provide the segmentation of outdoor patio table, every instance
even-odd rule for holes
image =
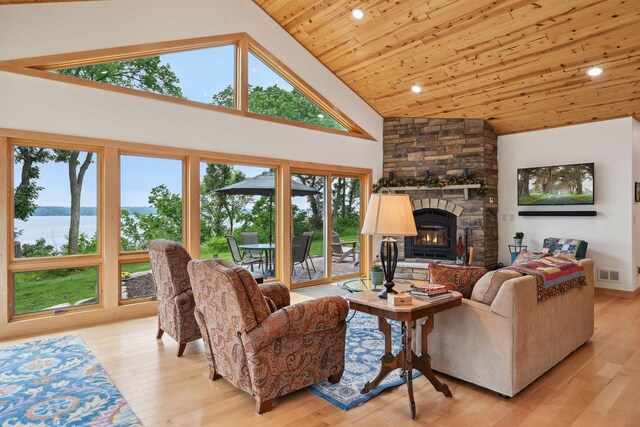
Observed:
[[[257,243],[253,244],[242,244],[237,246],[242,250],[252,251],[262,251],[265,255],[265,262],[263,265],[263,272],[266,278],[274,276],[273,263],[274,254],[276,245],[267,243]]]

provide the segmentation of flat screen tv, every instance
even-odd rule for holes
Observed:
[[[518,169],[518,205],[524,206],[543,205],[587,205],[594,204],[594,163],[583,163],[570,165],[548,166]]]

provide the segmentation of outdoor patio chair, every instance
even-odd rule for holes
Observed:
[[[209,367],[209,378],[214,381],[221,377],[237,388],[250,394],[255,398],[257,414],[271,410],[273,399],[326,379],[335,384],[339,382],[344,370],[345,359],[346,318],[349,306],[343,297],[327,296],[280,308],[274,307],[266,298],[265,286],[277,286],[280,293],[289,295],[287,287],[281,283],[258,286],[247,270],[237,267],[229,267],[214,260],[193,260],[188,267],[196,303],[196,319],[202,331],[205,351]]]
[[[234,263],[238,265],[243,266],[248,265],[253,273],[254,269],[254,264],[258,264],[259,268],[263,263],[262,258],[258,259],[246,258],[239,248],[236,238],[232,236],[226,236],[227,241],[229,246]]]
[[[341,242],[340,237],[337,232],[332,232],[332,245],[331,243],[332,251],[332,260],[339,263],[349,256],[352,256],[355,262],[355,246],[350,247],[342,245],[342,240]]]
[[[295,275],[295,264],[299,264],[304,271],[305,267],[304,262],[306,262],[309,243],[311,238],[307,235],[300,236],[292,237],[292,271]],[[307,265],[307,271],[309,276],[309,280],[313,279],[312,278],[309,269]]]
[[[201,338],[201,333],[194,315],[195,303],[187,270],[187,265],[191,257],[185,248],[180,244],[167,240],[154,240],[149,243],[148,249],[151,263],[152,271],[157,293],[158,315],[158,329],[156,338],[160,340],[165,332],[179,343],[177,356],[182,357],[187,343]]]
[[[313,241],[314,231],[309,231],[311,232],[303,232],[304,237],[305,236],[309,236],[309,240],[307,245],[306,258],[305,262],[307,267],[309,270],[309,266],[308,262],[310,261],[313,268],[314,272],[317,272],[310,253],[312,241]]]
[[[259,238],[257,232],[241,232],[243,242],[245,245],[250,244],[259,244]],[[254,259],[258,259],[262,260],[262,250],[245,250],[244,252],[247,257]]]

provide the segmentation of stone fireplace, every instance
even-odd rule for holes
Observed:
[[[417,177],[422,178],[427,170],[429,176],[445,177],[449,175],[467,175],[483,179],[487,192],[485,196],[474,195],[472,191],[459,188],[429,189],[408,189],[403,191],[410,195],[419,236],[399,240],[399,266],[396,276],[421,279],[426,277],[425,269],[430,262],[455,264],[456,260],[455,248],[459,237],[468,238],[468,245],[474,248],[473,264],[492,268],[496,265],[498,252],[497,217],[498,200],[497,195],[497,137],[487,122],[478,119],[388,118],[384,122],[384,176],[389,178],[389,173],[393,173],[394,179]]]
[[[422,209],[414,210],[414,218],[418,235],[406,237],[404,245],[404,258],[416,258],[453,261],[456,260],[455,248],[457,240],[457,218],[454,214],[444,210],[427,208],[429,209]]]

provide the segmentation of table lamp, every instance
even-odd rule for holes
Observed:
[[[365,235],[379,235],[383,236],[380,249],[380,257],[385,279],[384,285],[385,289],[377,296],[386,299],[389,293],[398,293],[393,289],[394,285],[393,280],[397,264],[398,254],[397,240],[391,236],[416,236],[417,232],[410,200],[408,194],[371,194],[361,233]]]

